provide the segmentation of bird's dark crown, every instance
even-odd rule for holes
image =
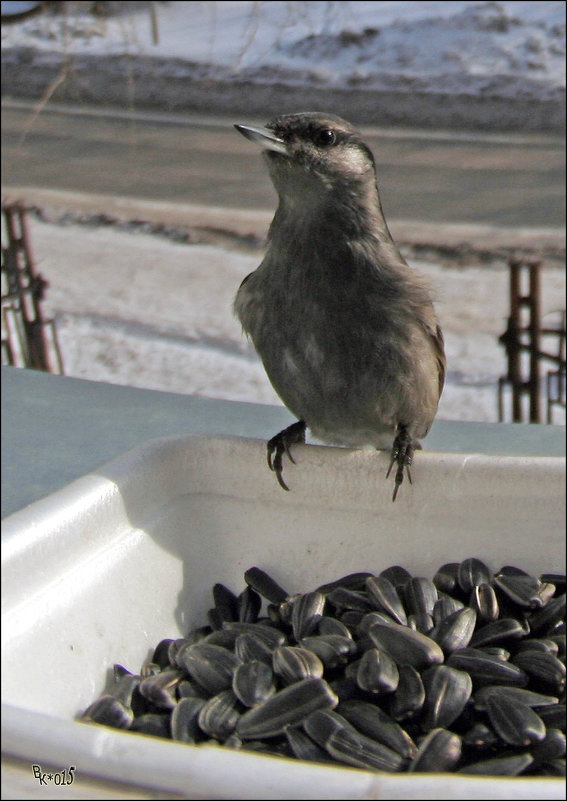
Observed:
[[[286,141],[300,140],[307,141],[314,141],[324,131],[329,130],[333,132],[339,141],[345,141],[357,134],[356,129],[349,123],[343,119],[334,115],[316,112],[304,112],[278,116],[269,122],[266,127],[280,137]]]

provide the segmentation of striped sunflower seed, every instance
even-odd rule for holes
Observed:
[[[394,772],[401,770],[405,763],[404,759],[397,753],[388,747],[357,732],[346,729],[338,729],[331,733],[325,744],[325,750],[336,760],[355,767],[379,771]]]
[[[468,647],[454,652],[448,658],[446,664],[457,669],[465,671],[470,675],[475,689],[490,684],[509,685],[523,688],[528,682],[528,676],[520,667],[502,659],[495,655],[487,653],[477,648]]]
[[[381,709],[377,705],[361,700],[354,699],[339,703],[336,711],[345,718],[361,733],[387,746],[405,758],[410,759],[414,757],[417,751],[417,747],[405,730]]]
[[[491,724],[496,732],[503,741],[513,746],[529,746],[544,739],[546,732],[546,726],[540,717],[535,713],[533,709],[525,704],[519,703],[508,696],[491,694],[485,700],[486,710]]]
[[[272,659],[272,665],[274,673],[279,676],[287,685],[306,678],[320,678],[323,676],[324,666],[321,660],[314,652],[302,647],[292,646],[280,646],[273,652]]]
[[[232,684],[232,676],[238,664],[237,657],[227,649],[219,646],[202,643],[197,644],[186,647],[181,651],[178,657],[190,676],[213,695],[230,688]]]
[[[365,584],[367,593],[372,601],[382,610],[389,614],[396,622],[403,625],[407,625],[407,617],[400,597],[395,586],[385,576],[369,577]]]
[[[323,679],[313,678],[308,678],[293,684],[279,691],[263,703],[243,714],[237,724],[237,735],[244,740],[249,739],[270,738],[283,733],[286,726],[301,722],[308,714],[316,709],[325,708],[334,708],[338,703],[338,698]]]
[[[408,614],[423,614],[432,615],[435,604],[439,598],[436,586],[430,579],[423,577],[413,577],[407,583],[404,588],[404,597],[405,607]]]
[[[316,743],[312,739],[303,729],[298,726],[288,726],[285,730],[285,735],[293,753],[296,758],[302,760],[323,763],[329,763],[333,761],[327,752]]]
[[[127,707],[111,695],[105,694],[100,697],[89,706],[81,716],[84,721],[90,721],[115,728],[122,729],[129,729],[133,721],[134,715],[131,709]]]
[[[478,689],[474,695],[474,699],[475,707],[480,711],[486,710],[486,700],[489,696],[502,697],[506,697],[518,703],[524,704],[528,706],[536,708],[558,704],[558,698],[551,696],[538,693],[531,690],[517,687],[509,686],[489,685]]]
[[[314,633],[317,628],[318,623],[323,613],[326,600],[325,595],[319,592],[311,592],[299,596],[293,603],[291,617],[291,622],[294,636],[297,641]]]
[[[477,616],[473,608],[465,607],[454,612],[446,617],[430,632],[429,636],[437,642],[445,654],[449,654],[459,649],[467,647],[473,635],[475,628]]]
[[[429,665],[444,662],[443,652],[437,643],[429,637],[411,629],[399,625],[387,626],[376,624],[371,626],[368,633],[371,640],[377,648],[388,652],[397,663],[404,663],[412,665],[417,669],[423,668]]]
[[[232,690],[245,707],[254,707],[270,698],[276,691],[273,671],[267,663],[257,660],[251,661],[238,665],[233,674]]]
[[[182,742],[195,743],[203,739],[203,735],[198,723],[199,714],[206,702],[204,699],[195,697],[186,697],[179,700],[172,712],[170,722],[172,739]]]
[[[535,688],[559,695],[564,694],[566,683],[566,667],[554,654],[533,650],[526,651],[517,653],[512,659],[512,663],[527,673]]]
[[[463,560],[459,565],[457,576],[458,585],[465,595],[468,596],[474,587],[481,584],[490,582],[491,578],[491,573],[488,567],[482,560],[473,557]]]
[[[238,721],[245,708],[232,690],[226,689],[205,702],[198,715],[198,725],[203,732],[214,739],[224,741],[234,732]]]
[[[468,673],[445,665],[436,665],[424,671],[422,675],[425,691],[423,724],[426,731],[437,728],[448,728],[461,714],[472,693],[472,681]]]

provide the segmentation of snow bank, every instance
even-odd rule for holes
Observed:
[[[55,94],[56,98],[181,110],[235,111],[244,108],[258,114],[317,107],[340,113],[358,123],[415,124],[442,127],[465,126],[498,129],[558,130],[564,128],[565,64],[565,4],[561,2],[461,2],[181,2],[157,4],[157,42],[153,37],[149,10],[140,3],[126,3],[128,13],[107,19],[94,18],[78,12],[62,17],[36,17],[2,29],[3,94],[38,97],[53,82],[65,75]],[[64,73],[65,65],[72,65],[72,73]]]

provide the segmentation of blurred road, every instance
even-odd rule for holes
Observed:
[[[273,209],[277,200],[258,150],[234,131],[233,122],[262,124],[242,114],[240,119],[206,118],[201,115],[144,114],[84,108],[47,106],[37,117],[29,105],[7,102],[2,107],[2,184],[12,186],[32,186],[242,209]],[[564,227],[565,221],[565,148],[563,139],[556,137],[462,133],[362,128],[375,156],[386,218],[445,223],[470,223],[504,226]]]

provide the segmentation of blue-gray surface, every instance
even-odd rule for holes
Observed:
[[[2,518],[47,495],[128,450],[154,437],[189,434],[231,435],[268,439],[295,419],[285,408],[147,390],[51,375],[46,373],[2,366]],[[505,455],[565,456],[565,426],[471,423],[437,420],[425,442],[427,450]]]

